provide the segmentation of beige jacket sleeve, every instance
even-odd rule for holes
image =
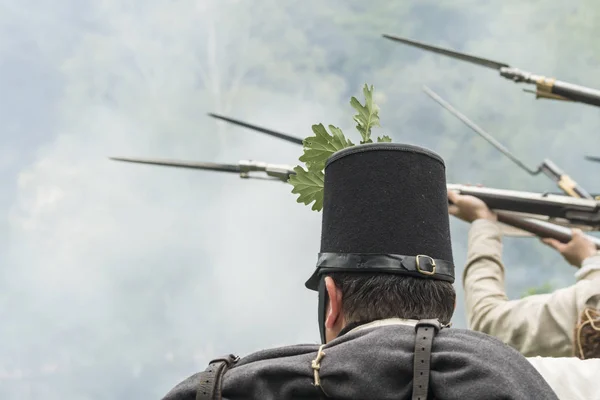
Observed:
[[[557,290],[550,294],[533,295],[521,299],[509,300],[506,295],[504,284],[504,267],[501,260],[502,250],[501,231],[497,223],[486,220],[478,220],[473,222],[469,233],[467,262],[463,277],[467,318],[470,328],[496,337],[527,356],[568,357],[573,356],[573,332],[580,313],[592,297],[600,294],[600,257],[593,257],[596,261],[591,263],[586,259],[585,271],[577,277],[577,283],[569,287]]]

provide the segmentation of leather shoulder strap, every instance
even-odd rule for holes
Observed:
[[[427,400],[429,385],[430,372],[431,352],[433,338],[438,331],[443,327],[438,320],[420,320],[415,327],[416,331],[414,358],[413,387],[412,400]]]
[[[212,360],[206,370],[201,373],[200,372],[198,388],[196,394],[196,400],[221,400],[222,396],[222,385],[224,373],[236,363],[240,358],[231,354],[226,356]]]

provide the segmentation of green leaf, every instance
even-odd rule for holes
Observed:
[[[354,146],[354,143],[345,137],[341,129],[332,125],[328,126],[330,134],[322,123],[311,127],[314,135],[303,140],[304,153],[299,159],[307,167],[298,166],[294,168],[295,175],[291,175],[288,181],[293,187],[292,193],[298,194],[297,202],[309,205],[314,202],[312,210],[321,211],[323,207],[324,185],[324,171],[327,160],[336,152],[348,147]],[[365,105],[361,104],[356,98],[352,97],[350,104],[359,113],[353,116],[358,125],[356,127],[362,138],[359,144],[373,143],[371,136],[371,127],[380,126],[378,113],[379,109],[373,102],[373,86],[369,87],[365,84],[363,91],[365,98]],[[377,142],[392,142],[390,137],[385,135],[377,138]]]
[[[356,127],[360,134],[361,134],[362,140],[360,144],[372,143],[371,134],[371,128],[375,126],[380,126],[380,122],[378,114],[380,108],[375,104],[373,102],[373,86],[370,88],[365,84],[363,91],[365,98],[365,105],[363,105],[354,97],[352,97],[350,103],[353,108],[359,112],[353,118],[357,123]]]
[[[309,171],[320,171],[324,169],[327,159],[335,152],[354,145],[351,141],[346,138],[341,130],[333,125],[329,125],[329,129],[334,135],[330,135],[322,124],[317,125],[313,125],[312,130],[316,134],[303,140],[304,148],[304,154],[298,159],[306,164]]]
[[[296,173],[295,175],[291,175],[288,181],[293,186],[292,193],[299,194],[299,196],[296,202],[308,205],[314,201],[314,205],[312,206],[312,210],[317,211],[321,211],[323,207],[324,185],[324,174],[322,170],[314,171],[306,171],[302,166],[298,166],[293,169]]]

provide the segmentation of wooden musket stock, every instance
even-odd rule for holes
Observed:
[[[498,217],[498,221],[510,226],[521,229],[542,238],[552,238],[564,243],[568,243],[572,238],[571,229],[547,222],[531,218],[525,218],[503,211],[495,211]],[[594,243],[599,250],[600,248],[600,239],[589,235],[585,236]]]

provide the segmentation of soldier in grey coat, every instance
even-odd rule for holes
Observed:
[[[296,345],[259,351],[243,358],[230,355],[213,360],[205,371],[191,376],[176,386],[165,396],[163,400],[240,399],[414,399],[489,399],[557,399],[556,394],[534,367],[517,351],[488,335],[448,327],[455,305],[454,268],[450,237],[444,160],[427,149],[403,144],[377,143],[351,147],[333,154],[326,164],[320,253],[315,271],[306,283],[306,287],[319,293],[318,324],[321,335],[321,344]]]

